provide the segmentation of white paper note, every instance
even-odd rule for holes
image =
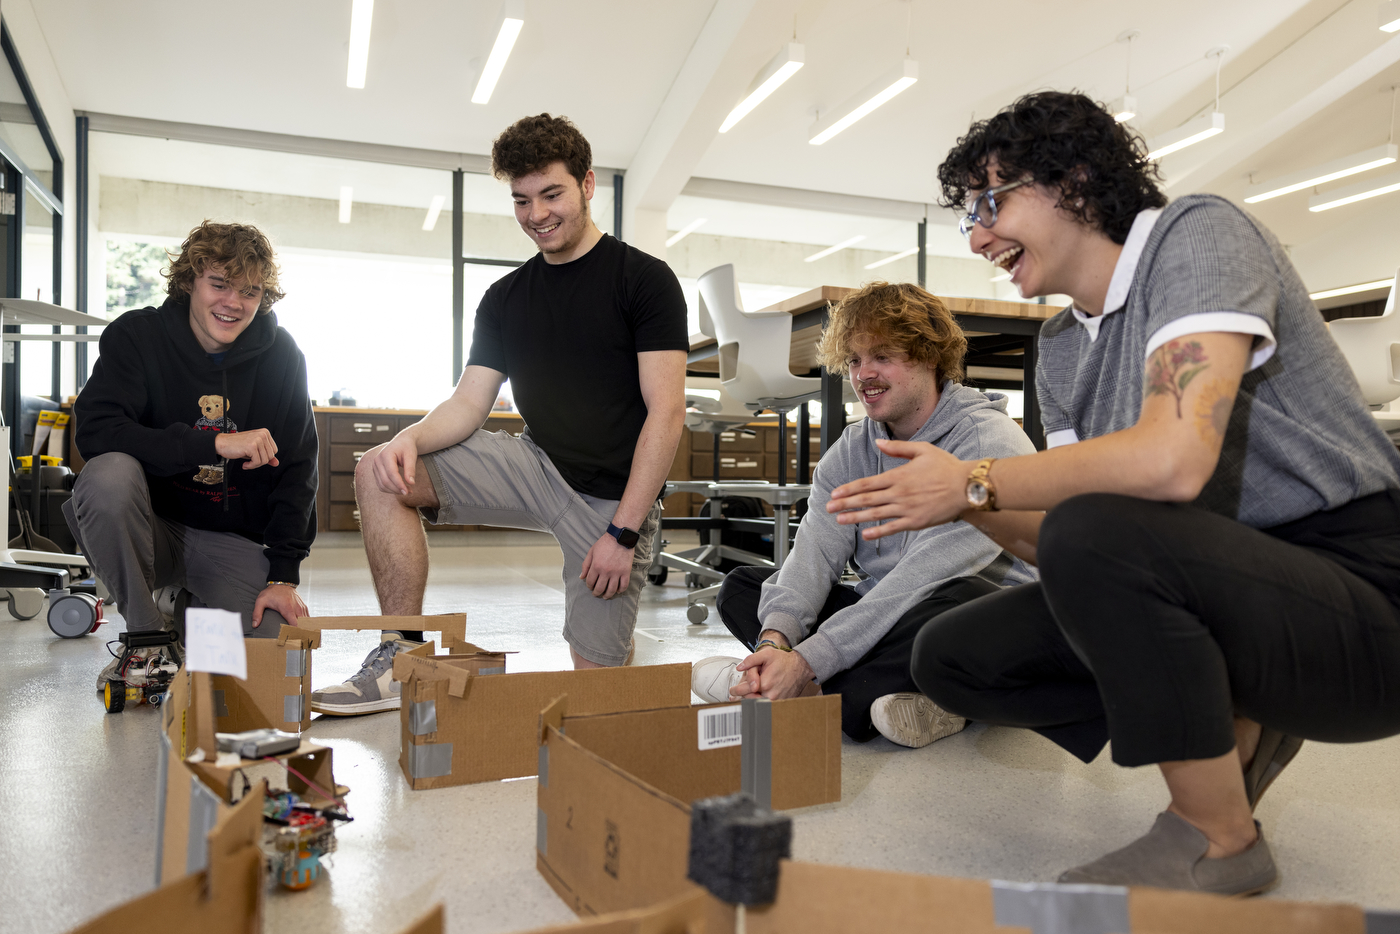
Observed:
[[[230,675],[246,680],[247,666],[241,614],[217,609],[189,607],[186,612],[186,666],[188,670]]]

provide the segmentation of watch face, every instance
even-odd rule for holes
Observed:
[[[639,539],[639,532],[629,529],[621,529],[616,537],[618,541],[623,547],[630,548],[635,547]]]
[[[975,507],[979,508],[987,504],[989,498],[987,488],[981,483],[976,481],[972,481],[967,484],[966,496],[969,503]]]

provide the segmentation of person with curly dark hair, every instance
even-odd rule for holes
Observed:
[[[564,550],[565,617],[563,631],[576,667],[618,666],[630,659],[638,602],[660,517],[659,497],[680,439],[685,414],[684,375],[688,338],[686,303],[677,278],[665,263],[598,231],[588,209],[596,187],[588,140],[567,118],[543,114],[517,120],[492,145],[493,172],[509,184],[517,221],[540,253],[488,289],[477,309],[469,360],[453,395],[417,423],[362,457],[355,474],[365,544],[381,609],[385,615],[420,615],[428,571],[428,552],[420,515],[435,523],[505,526],[552,532]],[[367,658],[360,672],[342,685],[313,693],[313,710],[350,716],[400,707],[397,682],[392,681],[392,655],[424,639],[421,632],[385,631],[385,642]],[[528,428],[522,436],[480,431],[506,379]]]
[[[183,606],[209,606],[241,613],[245,635],[275,638],[281,626],[309,613],[297,591],[300,567],[315,536],[318,443],[309,399],[305,357],[270,308],[282,296],[274,250],[266,234],[251,225],[204,221],[170,255],[167,298],[161,306],[126,311],[104,330],[94,371],[76,400],[76,445],[86,460],[64,513],[81,550],[113,596],[130,632],[181,626]],[[114,660],[98,679],[98,689],[121,679]]]
[[[881,441],[883,452],[908,464],[834,490],[828,508],[845,524],[880,521],[860,533],[869,540],[962,518],[1040,569],[1041,580],[974,600],[934,618],[917,636],[911,666],[915,682],[939,706],[971,719],[1035,730],[1087,762],[1109,742],[1118,765],[1158,765],[1171,799],[1148,834],[1127,846],[1063,874],[1060,880],[1250,894],[1272,885],[1278,873],[1253,808],[1305,741],[1358,742],[1400,734],[1400,455],[1372,418],[1353,375],[1281,245],[1258,221],[1220,196],[1189,195],[1165,205],[1142,140],[1083,95],[1045,92],[1028,96],[970,129],[939,169],[945,205],[960,207],[971,250],[1007,271],[1023,296],[1068,293],[1074,303],[1042,326],[1036,382],[1049,450],[1004,460],[963,461],[930,445]]]

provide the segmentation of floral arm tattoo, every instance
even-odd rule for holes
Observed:
[[[1173,398],[1178,419],[1183,417],[1181,406],[1183,397],[1187,388],[1194,378],[1210,367],[1204,349],[1198,341],[1184,341],[1173,340],[1157,349],[1150,360],[1145,380],[1144,396],[1167,395]]]

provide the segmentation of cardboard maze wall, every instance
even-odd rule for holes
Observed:
[[[394,677],[404,682],[401,712],[401,768],[411,787],[417,790],[535,775],[538,763],[539,711],[554,698],[567,693],[572,710],[587,714],[689,704],[691,665],[685,664],[547,672],[529,672],[483,675],[473,672],[483,664],[479,659],[444,657],[429,658],[400,655],[395,658]]]
[[[767,731],[745,728],[742,744],[716,745],[705,727],[715,718],[737,718],[739,705],[680,706],[653,710],[584,716],[561,715],[560,707],[574,708],[572,695],[545,711],[538,767],[537,868],[565,902],[582,915],[643,907],[697,889],[687,878],[691,800],[745,790],[779,810],[841,800],[839,696],[831,695],[771,702],[749,702],[755,720],[765,710]]]

